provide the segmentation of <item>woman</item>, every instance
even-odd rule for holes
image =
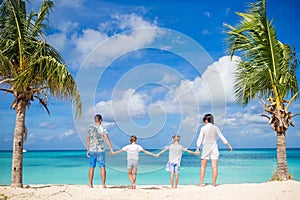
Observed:
[[[212,114],[207,114],[203,117],[203,121],[206,125],[201,128],[200,133],[197,142],[197,147],[196,151],[199,151],[200,146],[202,145],[201,163],[200,178],[200,185],[202,188],[205,174],[205,172],[208,160],[211,159],[212,169],[212,186],[215,187],[216,185],[216,181],[218,173],[218,159],[219,155],[218,146],[217,142],[219,138],[221,139],[223,143],[227,145],[230,151],[232,151],[232,147],[231,146],[223,135],[218,127],[214,125],[214,119]]]

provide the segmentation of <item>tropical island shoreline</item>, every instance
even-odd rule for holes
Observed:
[[[0,186],[0,200],[4,199],[8,199],[12,200],[17,199],[29,200],[40,199],[51,199],[55,200],[68,199],[98,199],[109,200],[116,199],[120,200],[125,199],[133,199],[137,200],[148,199],[158,199],[162,200],[167,199],[228,199],[232,200],[239,199],[270,199],[293,200],[299,199],[300,193],[300,181],[288,180],[290,181],[276,181],[261,183],[228,184],[222,184],[215,187],[208,185],[201,187],[194,185],[179,185],[177,189],[172,189],[167,185],[138,185],[136,190],[129,189],[128,185],[109,185],[104,189],[99,185],[95,185],[94,188],[90,188],[86,185],[54,184],[24,185],[24,188],[16,188],[9,186]]]

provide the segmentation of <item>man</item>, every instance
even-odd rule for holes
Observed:
[[[93,186],[93,181],[94,171],[96,164],[97,160],[98,161],[98,165],[100,168],[100,173],[102,181],[102,185],[104,189],[106,187],[105,183],[106,179],[105,158],[105,152],[104,139],[108,145],[111,152],[112,152],[112,146],[106,130],[101,124],[103,120],[101,115],[100,114],[96,114],[94,118],[95,124],[91,126],[88,130],[87,139],[87,155],[90,159],[90,165],[88,177],[89,177],[89,187],[92,188]]]

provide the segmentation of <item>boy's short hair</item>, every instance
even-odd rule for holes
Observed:
[[[176,135],[178,134],[174,135],[171,137],[177,141],[181,140],[180,139],[180,135]]]
[[[94,121],[96,122],[100,122],[101,119],[102,121],[102,116],[100,114],[96,114],[94,117]]]
[[[130,143],[136,142],[137,141],[137,137],[135,135],[131,135],[130,138]]]
[[[204,123],[206,120],[210,123],[214,124],[214,118],[212,114],[206,114],[205,116],[204,114],[203,121]]]

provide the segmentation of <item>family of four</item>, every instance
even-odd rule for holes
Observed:
[[[95,124],[88,129],[87,140],[87,155],[90,160],[90,166],[88,175],[89,179],[89,187],[93,187],[93,181],[94,171],[97,162],[100,169],[100,173],[102,181],[102,185],[105,189],[106,176],[105,161],[105,149],[104,142],[106,142],[110,150],[110,154],[112,155],[124,152],[127,152],[127,161],[128,177],[131,183],[131,188],[134,189],[136,188],[135,184],[138,167],[138,157],[140,152],[156,157],[168,150],[169,152],[169,157],[168,162],[166,165],[166,171],[170,171],[170,180],[172,188],[176,188],[178,184],[178,176],[182,154],[184,152],[197,155],[201,152],[199,150],[202,146],[200,178],[200,186],[203,186],[203,182],[207,163],[209,159],[211,159],[212,167],[212,186],[216,187],[216,181],[218,173],[218,161],[219,153],[217,141],[220,138],[223,143],[227,145],[230,151],[232,151],[232,147],[220,131],[218,127],[214,125],[214,120],[212,114],[207,114],[203,117],[203,121],[206,125],[201,128],[197,143],[197,147],[194,152],[179,144],[180,136],[176,135],[172,136],[173,142],[171,145],[167,146],[157,154],[154,154],[145,150],[141,145],[136,144],[137,138],[135,135],[130,136],[130,144],[117,151],[114,152],[106,129],[101,124],[103,120],[101,115],[97,114],[94,118]]]

